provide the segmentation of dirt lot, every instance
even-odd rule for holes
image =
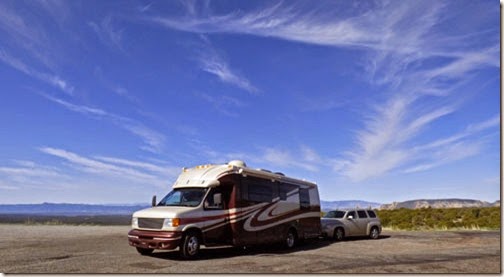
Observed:
[[[270,246],[257,247],[246,249],[226,247],[202,249],[201,259],[196,261],[184,261],[179,259],[177,251],[156,252],[150,257],[140,256],[127,242],[128,227],[120,226],[43,226],[11,225],[0,225],[0,272],[9,273],[497,273],[501,273],[500,232],[399,232],[385,231],[379,240],[355,239],[339,242],[320,240],[311,241],[290,252]]]

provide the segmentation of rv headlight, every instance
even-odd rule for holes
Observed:
[[[180,219],[178,218],[167,218],[164,220],[163,227],[175,227],[179,226],[180,222]]]
[[[138,228],[138,218],[136,217],[132,217],[132,221],[131,222],[132,228]]]

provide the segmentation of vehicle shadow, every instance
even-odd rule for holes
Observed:
[[[293,249],[287,249],[280,244],[257,245],[244,247],[225,246],[217,247],[205,247],[200,249],[198,260],[203,260],[222,259],[239,256],[266,256],[307,251],[322,248],[330,245],[334,243],[342,243],[356,240],[369,239],[366,237],[351,237],[339,242],[328,239],[312,239],[302,242]],[[184,260],[180,255],[178,250],[173,250],[169,251],[158,251],[151,254],[149,256],[154,258],[182,261]],[[378,239],[386,239],[390,237],[381,235]]]
[[[350,241],[367,240],[372,240],[369,237],[365,236],[358,236],[354,237],[345,237],[343,241],[340,242]],[[375,240],[378,240],[387,239],[391,237],[390,235],[381,235]]]
[[[198,259],[202,260],[221,259],[238,256],[263,256],[297,252],[302,251],[306,251],[321,248],[329,245],[333,242],[327,240],[319,239],[312,240],[309,240],[301,243],[293,249],[286,249],[280,244],[256,245],[252,246],[242,247],[225,246],[219,247],[209,247],[201,248]],[[179,260],[183,260],[180,256],[179,251],[175,250],[170,251],[156,252],[149,255],[152,257],[162,259]]]

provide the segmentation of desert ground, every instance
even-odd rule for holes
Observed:
[[[340,242],[320,239],[306,242],[291,252],[276,246],[263,246],[244,249],[231,247],[209,248],[202,248],[200,259],[195,261],[185,261],[180,259],[176,250],[155,252],[150,256],[141,256],[127,242],[128,226],[87,226],[0,224],[0,272],[7,273],[501,273],[500,231],[458,231],[424,232],[384,231],[379,240],[370,240],[365,238],[351,239]]]

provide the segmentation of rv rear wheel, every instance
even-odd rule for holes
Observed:
[[[197,232],[191,231],[184,235],[184,236],[182,240],[182,244],[180,246],[180,253],[183,258],[188,259],[192,259],[196,257],[198,255],[200,247],[200,238]]]
[[[148,255],[152,254],[154,250],[152,249],[143,248],[137,247],[136,249],[138,253],[140,253],[142,255]]]
[[[290,228],[286,237],[285,244],[285,246],[289,249],[290,249],[294,248],[297,243],[297,235],[295,230],[291,228],[291,230]]]

